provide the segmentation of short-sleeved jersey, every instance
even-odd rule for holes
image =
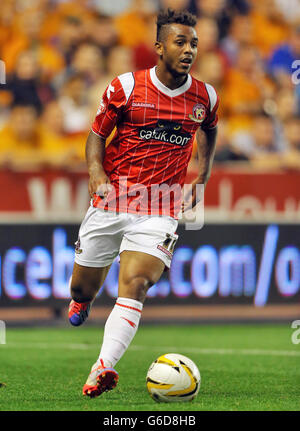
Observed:
[[[159,81],[154,68],[121,75],[113,80],[108,86],[104,93],[92,127],[94,133],[106,139],[116,127],[114,136],[105,150],[103,165],[105,171],[115,189],[117,198],[117,211],[124,212],[134,212],[138,211],[143,214],[167,214],[175,217],[181,201],[176,185],[180,188],[184,185],[188,164],[191,156],[194,137],[196,131],[199,127],[209,129],[215,127],[218,121],[217,112],[219,101],[217,94],[213,87],[188,75],[184,84],[176,89],[171,90]],[[153,192],[163,185],[173,188],[174,192],[171,196],[170,209],[165,209],[160,202],[157,207],[154,203],[159,197]],[[103,207],[102,199],[95,195],[93,202],[94,206]],[[137,197],[148,193],[148,199],[141,201],[137,205]]]

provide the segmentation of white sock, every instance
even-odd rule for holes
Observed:
[[[143,306],[141,302],[128,298],[121,298],[119,297],[106,322],[104,332],[103,341],[98,361],[99,365],[103,360],[105,366],[110,367],[114,367],[127,349],[135,334],[138,328],[139,323]]]

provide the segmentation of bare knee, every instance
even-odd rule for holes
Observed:
[[[89,302],[93,299],[93,296],[90,295],[85,293],[85,290],[83,285],[79,284],[74,284],[73,286],[72,284],[70,291],[72,299],[78,303]]]
[[[74,262],[74,266],[72,276],[70,280],[70,292],[73,300],[80,303],[85,302],[89,302],[93,300],[96,296],[100,288],[104,281],[109,270],[110,266],[98,268],[90,267],[84,267]]]
[[[90,285],[92,284],[85,281],[79,280],[71,280],[70,286],[70,290],[71,296],[73,300],[79,303],[87,302],[91,302],[94,299],[97,286]]]
[[[85,295],[84,294],[82,291],[82,290],[81,286],[76,286],[72,288],[71,289],[71,296],[74,301],[80,303],[89,302],[93,299],[91,296]]]
[[[130,277],[120,284],[119,289],[119,296],[128,297],[139,301],[144,302],[148,290],[155,282],[145,276],[134,276]]]

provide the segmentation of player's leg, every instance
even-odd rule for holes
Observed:
[[[165,268],[165,263],[159,258],[150,254],[138,251],[124,250],[120,256],[119,290],[118,291],[120,297],[129,298],[133,299],[142,303],[144,303],[148,289],[159,280]]]
[[[143,305],[148,289],[159,280],[164,270],[165,266],[164,262],[156,257],[142,252],[130,251],[123,251],[120,256],[120,268],[118,297],[114,307],[106,322],[102,346],[99,357],[103,361],[105,365],[112,367],[116,364],[128,347],[137,330],[141,316]]]
[[[100,288],[104,282],[111,265],[104,267],[89,267],[80,265],[75,262],[71,279],[70,288],[70,292],[73,299],[74,300],[81,303],[84,302],[90,302],[94,300]]]
[[[116,385],[118,381],[118,374],[113,368],[128,347],[138,328],[144,300],[148,289],[159,280],[164,270],[165,264],[158,258],[145,253],[132,251],[123,251],[120,256],[120,263],[119,286],[118,298],[115,305],[106,322],[102,346],[98,360],[92,367],[91,372],[86,383],[83,388],[83,394],[92,397],[96,397],[105,391],[113,389]]]
[[[95,298],[100,287],[104,282],[107,274],[111,265],[102,268],[90,267],[85,267],[75,263],[73,273],[71,285],[71,292],[73,300],[80,306],[88,304],[88,311],[92,302]],[[103,363],[97,361],[92,367],[91,371],[85,384],[83,387],[83,395],[87,395],[92,398],[98,396],[103,392],[114,388],[118,381],[118,373],[113,368],[105,367]],[[79,303],[79,301],[88,301],[84,302]]]
[[[113,368],[129,346],[138,328],[144,302],[148,289],[159,280],[164,270],[165,266],[170,267],[174,247],[178,237],[175,233],[177,226],[177,221],[168,217],[137,217],[132,215],[128,217],[129,222],[125,230],[120,249],[120,267],[118,296],[116,303],[105,324],[103,341],[99,357],[94,366],[86,384],[83,389],[83,393],[92,397],[100,395],[104,391],[114,388],[119,377]]]
[[[71,324],[75,326],[81,325],[87,318],[92,302],[95,298],[98,291],[104,282],[109,269],[113,261],[118,254],[120,245],[122,238],[122,218],[115,214],[107,212],[91,206],[88,210],[79,230],[78,238],[75,249],[75,261],[72,276],[70,282],[70,287],[72,299],[69,309],[69,319]]]
[[[106,323],[105,328],[103,342],[99,357],[103,361],[111,366],[115,365],[126,350],[134,336],[137,330],[142,311],[143,305],[148,289],[159,280],[165,268],[169,268],[171,263],[173,252],[178,236],[175,232],[177,228],[177,221],[169,217],[147,217],[135,218],[132,216],[133,222],[128,228],[123,238],[120,250],[120,268],[118,297],[115,305]]]
[[[70,323],[74,326],[79,326],[87,319],[91,305],[104,282],[111,265],[104,267],[88,267],[80,265],[75,262],[74,264],[72,276],[70,282],[70,291],[72,300],[69,306],[69,317]]]

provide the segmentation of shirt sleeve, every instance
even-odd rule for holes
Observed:
[[[119,79],[115,78],[109,85],[106,89],[100,101],[99,107],[94,121],[92,125],[92,131],[99,136],[105,139],[110,135],[115,126],[116,126],[122,115],[124,107],[126,106],[127,100],[121,83]]]
[[[210,129],[215,128],[218,122],[218,116],[217,112],[219,105],[219,97],[214,88],[214,87],[209,84],[205,84],[206,88],[209,98],[209,106],[210,110],[207,116],[202,124],[202,128],[205,129]]]

